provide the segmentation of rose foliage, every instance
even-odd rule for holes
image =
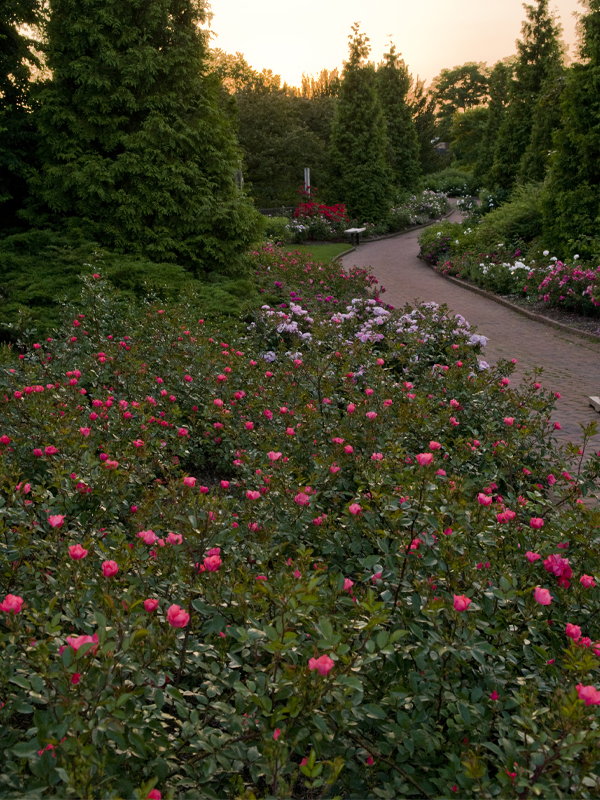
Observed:
[[[3,364],[0,380],[0,792],[3,797],[296,797],[597,797],[600,790],[600,588],[600,515],[592,500],[598,487],[599,458],[575,447],[561,453],[552,440],[555,398],[531,376],[516,386],[509,361],[488,369],[477,359],[483,342],[464,320],[433,304],[391,309],[375,295],[375,280],[365,272],[319,265],[269,247],[253,255],[257,284],[269,300],[245,328],[214,330],[186,305],[123,302],[101,277],[86,279],[83,297],[51,341],[33,342]]]

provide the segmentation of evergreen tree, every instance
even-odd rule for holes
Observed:
[[[23,25],[34,26],[42,19],[39,0],[0,0],[0,229],[9,230],[18,224],[17,213],[23,206],[28,193],[27,180],[35,161],[36,140],[33,116],[33,106],[30,94],[30,82],[32,68],[40,65],[33,49],[34,42],[20,31]]]
[[[497,137],[505,115],[509,100],[509,89],[513,69],[513,65],[510,60],[504,60],[496,63],[490,75],[489,82],[489,101],[486,125],[477,162],[474,171],[474,177],[477,184],[488,185],[488,175],[493,165]]]
[[[37,194],[55,214],[85,219],[101,242],[122,251],[139,251],[157,261],[178,261],[194,271],[231,268],[254,237],[259,215],[235,185],[234,176],[240,161],[231,126],[218,106],[219,82],[215,73],[209,73],[206,35],[198,26],[205,18],[204,0],[52,0],[45,53],[52,76],[40,90],[39,128],[44,139],[43,170],[36,185]]]
[[[517,42],[518,56],[515,66],[515,77],[511,86],[509,106],[498,133],[494,162],[490,175],[493,186],[508,189],[514,184],[519,171],[520,163],[531,140],[535,109],[542,88],[549,77],[556,75],[562,64],[563,48],[560,38],[560,27],[556,24],[548,7],[550,0],[536,0],[536,6],[524,5],[527,19],[523,23],[521,40]]]
[[[561,96],[562,123],[553,136],[553,151],[542,197],[545,236],[557,255],[579,254],[583,257],[598,257],[600,253],[600,237],[598,233],[600,222],[600,94],[598,90],[600,83],[600,0],[588,0],[588,14],[581,19],[582,31],[581,62],[573,64],[567,72],[564,91]]]
[[[421,170],[423,174],[428,174],[436,171],[448,165],[449,161],[448,156],[440,155],[435,148],[435,143],[440,140],[436,119],[436,102],[433,96],[425,90],[425,82],[418,77],[409,93],[408,104],[411,111],[419,143]]]
[[[413,189],[421,174],[419,151],[419,142],[411,111],[407,104],[406,99],[412,81],[405,63],[396,52],[395,45],[391,44],[389,52],[384,54],[384,61],[377,67],[377,89],[386,122],[388,141],[388,162],[391,168],[393,181],[396,188],[403,189]]]
[[[458,167],[469,171],[473,170],[480,156],[489,115],[489,110],[486,106],[467,109],[463,112],[459,111],[455,112],[450,133],[451,152]]]
[[[543,182],[551,154],[553,133],[560,124],[561,120],[560,98],[564,87],[564,72],[561,68],[559,74],[549,76],[543,84],[534,109],[534,118],[530,141],[519,166],[518,181],[522,183],[531,182]]]
[[[374,221],[384,218],[388,212],[391,196],[391,173],[387,160],[388,145],[384,115],[376,88],[376,75],[374,65],[365,63],[370,51],[369,38],[359,32],[358,24],[353,24],[350,37],[350,58],[344,65],[339,96],[332,128],[329,152],[332,177],[332,189],[338,201],[345,203],[351,215],[361,221]]]

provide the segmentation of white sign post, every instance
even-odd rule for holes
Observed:
[[[310,194],[310,168],[304,168],[304,183],[305,191],[309,196]]]

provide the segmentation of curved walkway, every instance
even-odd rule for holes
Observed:
[[[460,313],[482,334],[490,338],[482,357],[491,364],[502,358],[517,359],[516,378],[538,366],[543,367],[544,373],[541,380],[544,386],[561,394],[554,416],[562,425],[560,441],[578,441],[581,433],[580,423],[585,424],[595,420],[600,423],[600,416],[588,404],[589,395],[600,395],[600,344],[580,338],[531,320],[495,302],[448,281],[418,259],[418,237],[421,231],[414,231],[398,237],[360,245],[359,249],[343,257],[345,267],[369,267],[387,291],[382,297],[392,305],[398,307],[415,300],[445,303],[456,313]],[[592,440],[595,449],[600,448],[600,433]]]

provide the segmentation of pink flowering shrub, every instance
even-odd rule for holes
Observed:
[[[428,796],[514,796],[535,790],[543,796],[566,796],[575,785],[597,795],[600,664],[599,512],[594,504],[576,502],[597,493],[599,462],[583,440],[584,457],[557,451],[550,417],[556,398],[536,385],[536,375],[510,383],[512,363],[480,370],[477,357],[483,343],[464,320],[431,303],[394,310],[383,304],[368,273],[324,266],[270,248],[253,255],[256,281],[268,300],[242,328],[204,323],[191,305],[121,304],[101,278],[87,281],[81,308],[70,310],[67,325],[40,348],[23,347],[23,360],[7,354],[0,373],[0,785],[7,796],[213,797]]]

